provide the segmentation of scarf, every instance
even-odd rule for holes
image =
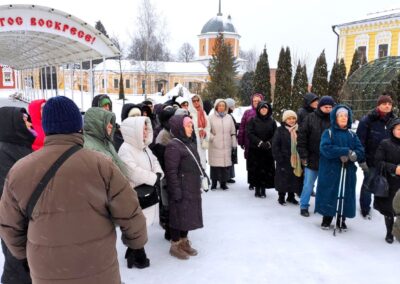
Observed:
[[[207,125],[207,121],[205,116],[205,112],[201,106],[200,106],[196,109],[197,113],[197,125],[199,130],[199,134],[200,138],[204,138],[206,135],[206,131],[203,129],[205,129]]]
[[[298,123],[293,126],[289,126],[285,124],[286,129],[289,131],[291,139],[291,155],[290,159],[291,165],[294,170],[293,171],[294,175],[298,177],[301,177],[303,171],[301,165],[301,161],[299,155],[297,151],[297,135]]]

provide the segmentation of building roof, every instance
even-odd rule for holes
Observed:
[[[218,14],[218,15],[210,19],[203,27],[201,31],[201,34],[212,33],[233,33],[237,34],[238,33],[231,20],[231,15],[226,18],[224,18],[222,14]]]
[[[109,39],[96,29],[82,20],[73,16],[68,13],[47,7],[34,5],[0,5],[0,18],[3,19],[0,31],[0,62],[11,66],[17,69],[24,69],[48,66],[55,66],[67,63],[77,63],[83,61],[105,57],[114,57],[119,55],[119,51]]]
[[[346,23],[335,25],[336,27],[341,28],[354,25],[358,25],[360,24],[373,22],[382,21],[393,19],[400,19],[400,13],[389,13],[391,14],[387,14],[381,15],[377,17],[366,18],[359,20],[354,21]]]
[[[167,73],[179,74],[198,75],[208,75],[208,71],[206,66],[199,62],[160,62],[148,61],[146,66],[146,61],[141,61],[121,60],[121,69],[125,72],[143,72],[147,68],[148,72]],[[116,60],[109,59],[99,64],[95,67],[95,71],[102,71],[104,67],[107,71],[116,72],[120,71],[119,61]]]

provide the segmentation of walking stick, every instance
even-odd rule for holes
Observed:
[[[337,224],[337,219],[340,218],[339,212],[339,208],[340,204],[342,205],[341,207],[341,214],[343,214],[343,201],[342,204],[340,201],[344,198],[345,184],[346,178],[346,174],[347,172],[345,163],[342,163],[340,179],[339,183],[338,194],[336,212],[334,222],[334,226],[333,235],[336,236]],[[341,229],[341,225],[340,228],[338,229]]]

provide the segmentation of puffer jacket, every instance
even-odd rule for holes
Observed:
[[[44,148],[18,161],[10,171],[0,203],[0,235],[14,256],[19,259],[28,258],[33,283],[42,284],[89,284],[94,283],[121,284],[116,246],[116,236],[115,223],[121,227],[123,243],[133,249],[142,248],[147,241],[147,235],[145,219],[140,208],[136,193],[132,191],[128,181],[108,157],[100,153],[86,149],[82,149],[69,158],[59,169],[40,197],[32,213],[32,219],[28,222],[25,215],[27,203],[40,180],[53,163],[69,148],[76,145],[83,145],[83,136],[79,134],[58,135],[46,136]]]
[[[298,119],[297,122],[299,126],[300,126],[308,115],[314,112],[315,108],[314,110],[310,105],[312,102],[318,99],[318,97],[316,94],[312,93],[308,93],[304,95],[303,104],[304,104],[303,107],[298,110],[297,115]]]
[[[210,133],[210,141],[208,153],[209,162],[210,166],[217,167],[227,167],[232,166],[232,162],[231,157],[232,149],[237,147],[236,130],[234,123],[231,117],[227,113],[227,107],[223,117],[219,116],[216,110],[217,105],[221,102],[224,102],[226,106],[226,104],[224,100],[217,99],[215,103],[214,108],[214,112],[210,115],[209,119],[211,128]]]

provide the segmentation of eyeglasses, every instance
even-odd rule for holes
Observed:
[[[199,99],[195,99],[191,101],[194,103],[195,102],[199,102]]]

